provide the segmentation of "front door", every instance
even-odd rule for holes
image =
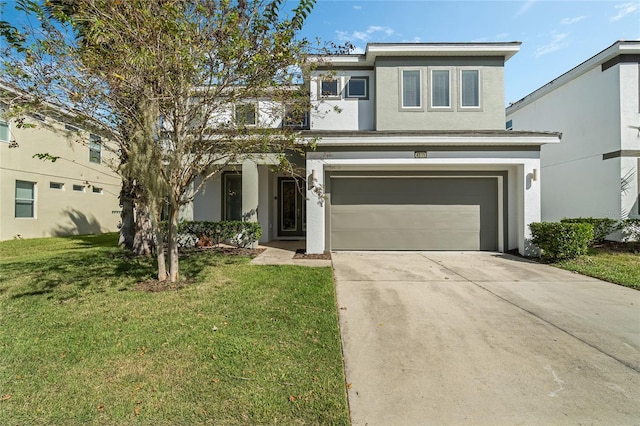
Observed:
[[[305,235],[306,231],[306,204],[303,196],[304,188],[304,180],[287,177],[282,177],[278,179],[278,236],[283,237],[301,237]]]

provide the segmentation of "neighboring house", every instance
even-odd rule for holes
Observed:
[[[519,50],[520,43],[454,43],[368,44],[365,53],[319,58],[309,83],[311,114],[293,121],[302,128],[301,135],[316,144],[298,163],[305,180],[272,171],[269,164],[276,160],[270,157],[248,159],[209,181],[183,217],[196,220],[242,219],[259,221],[263,229],[262,242],[277,239],[305,239],[308,254],[332,250],[476,250],[529,252],[529,223],[540,220],[540,186],[537,180],[540,145],[559,142],[559,133],[505,131],[504,126],[504,63]],[[260,101],[253,108],[242,105],[236,108],[236,121],[260,123]]]
[[[121,186],[121,178],[109,167],[114,161],[113,153],[106,149],[109,143],[99,136],[82,130],[64,121],[64,116],[30,114],[20,123],[2,116],[3,105],[0,106],[0,240],[84,234],[118,231],[119,203],[118,198]],[[48,154],[50,159],[39,159],[36,154]]]
[[[541,153],[542,220],[549,221],[579,217],[640,218],[640,41],[619,41],[515,103],[507,108],[507,126],[515,130],[547,129],[561,132],[563,136],[560,144],[543,146]]]

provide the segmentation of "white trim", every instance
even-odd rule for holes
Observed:
[[[365,76],[351,76],[347,81],[345,85],[346,87],[345,94],[345,98],[350,99],[368,99],[369,95],[369,90],[368,86],[369,84],[369,78]],[[364,82],[364,95],[350,95],[350,84],[352,80],[359,80]]]
[[[555,135],[547,136],[524,136],[520,137],[514,136],[483,136],[479,137],[459,136],[384,136],[368,137],[364,136],[324,137],[317,138],[317,146],[355,146],[359,145],[376,146],[399,146],[420,144],[421,145],[485,145],[490,146],[513,145],[539,145],[560,142],[560,137]]]

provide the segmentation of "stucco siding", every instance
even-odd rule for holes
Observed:
[[[35,128],[19,128],[11,122],[11,136],[18,146],[12,147],[7,143],[0,143],[0,239],[4,240],[19,237],[28,238],[96,233],[117,231],[120,219],[118,198],[121,187],[121,179],[110,167],[117,165],[117,158],[108,148],[110,143],[103,138],[100,163],[89,162],[88,132],[64,132],[61,124],[51,121],[47,123],[57,128],[57,132],[47,129],[40,121],[27,119],[27,123],[35,125]],[[16,181],[30,182],[34,184],[34,218],[15,218]],[[55,162],[32,157],[43,152],[57,158]]]
[[[587,216],[620,218],[621,213],[620,198],[621,172],[619,159],[603,160],[603,154],[619,150],[621,145],[620,112],[620,75],[618,65],[604,71],[598,66],[509,114],[507,119],[512,121],[513,130],[540,130],[561,132],[563,136],[559,144],[543,145],[541,151],[542,221],[554,221],[567,217]]]
[[[484,58],[428,57],[426,58],[379,58],[376,64],[376,89],[378,101],[376,105],[376,130],[498,130],[504,128],[504,58]],[[430,70],[445,68],[451,70],[451,108],[439,111],[430,108]],[[401,94],[400,83],[402,69],[421,70],[421,91],[422,107],[412,111],[401,108]],[[462,108],[460,101],[460,71],[464,69],[478,69],[480,78],[480,108]]]

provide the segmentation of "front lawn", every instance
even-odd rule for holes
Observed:
[[[626,246],[622,245],[604,245],[606,246],[593,248],[589,249],[589,253],[571,260],[559,261],[553,265],[585,275],[633,288],[640,289],[640,256],[631,245]]]
[[[153,277],[154,271],[152,260],[130,259],[115,246],[117,235],[104,235],[0,242],[0,424],[224,424],[349,424],[334,290],[331,269],[288,266],[249,266],[249,258],[204,252],[192,254],[181,261],[182,275],[190,279],[184,287],[155,293],[140,290],[139,283]]]

